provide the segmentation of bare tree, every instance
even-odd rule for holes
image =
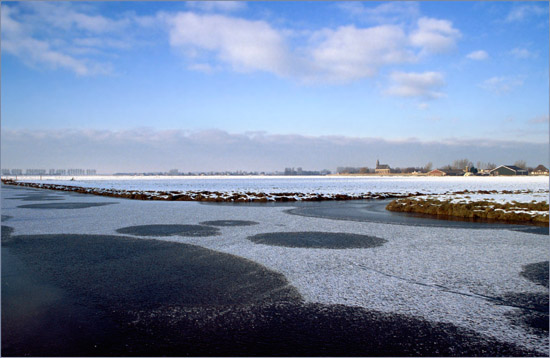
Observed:
[[[520,168],[525,169],[527,166],[527,164],[525,160],[518,160],[513,164],[516,166]]]
[[[492,163],[490,162],[486,164],[486,169],[489,170],[495,169],[497,167],[495,163]]]
[[[431,171],[433,166],[432,162],[428,162],[425,166],[424,168],[425,172],[429,172]]]
[[[465,159],[461,159],[453,161],[452,168],[455,169],[465,169],[466,167],[470,168],[469,167],[473,166],[471,162],[466,158]]]

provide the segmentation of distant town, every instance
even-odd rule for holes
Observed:
[[[96,169],[48,169],[50,170],[42,169],[27,169],[24,171],[21,169],[2,169],[0,173],[4,176],[24,175],[27,176],[45,175],[54,176],[74,176],[93,175],[97,175]]]
[[[475,165],[467,159],[461,159],[440,168],[434,169],[431,162],[422,167],[392,167],[388,164],[381,164],[378,159],[374,167],[338,167],[334,173],[328,169],[318,170],[305,170],[300,167],[292,167],[286,168],[282,171],[261,172],[255,171],[213,171],[203,172],[199,171],[185,172],[175,169],[164,172],[128,172],[114,173],[115,176],[314,176],[337,175],[411,175],[434,176],[488,176],[511,175],[549,175],[549,169],[541,164],[535,167],[527,166],[525,161],[521,160],[511,164],[497,166],[496,164],[479,162]],[[1,169],[2,176],[90,176],[99,175],[96,169],[25,169]]]

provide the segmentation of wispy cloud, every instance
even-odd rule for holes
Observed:
[[[25,62],[31,65],[43,64],[52,68],[64,68],[72,71],[79,75],[103,74],[109,73],[111,68],[109,64],[95,63],[74,57],[63,51],[58,49],[54,49],[52,45],[49,41],[36,39],[31,35],[30,30],[21,23],[13,19],[14,10],[3,3],[1,16],[2,30],[2,50],[19,57]]]
[[[488,79],[479,84],[479,87],[496,94],[503,94],[512,91],[514,88],[522,86],[524,81],[521,77],[501,76],[496,76]]]
[[[134,41],[132,37],[137,28],[146,25],[145,18],[141,18],[130,13],[125,13],[116,18],[107,17],[94,12],[94,7],[82,3],[60,2],[20,2],[1,5],[2,39],[2,51],[18,57],[25,63],[31,66],[39,68],[66,69],[80,76],[86,76],[113,73],[113,65],[106,59],[112,57],[112,50],[126,50],[132,48]]]
[[[520,48],[519,47],[512,49],[509,53],[516,58],[521,59],[530,59],[538,57],[537,53],[529,51],[529,50],[525,48]]]
[[[188,1],[184,4],[191,9],[203,11],[208,12],[232,12],[241,11],[247,8],[246,2],[242,1]]]
[[[483,50],[478,50],[470,53],[465,57],[472,60],[484,60],[488,58],[489,58],[489,56],[487,52]]]
[[[59,2],[55,3],[47,2],[29,2],[20,4],[23,11],[22,18],[27,24],[32,23],[34,27],[48,26],[66,31],[71,30],[80,30],[96,34],[102,34],[123,31],[131,25],[131,20],[125,16],[118,19],[110,18],[97,14],[92,13],[91,8],[82,4],[66,2]]]
[[[337,6],[342,10],[353,16],[356,19],[379,24],[395,24],[410,21],[420,16],[420,11],[418,2],[411,1],[403,2],[387,2],[377,6],[371,6],[361,2],[352,1],[348,2],[340,2]]]
[[[433,99],[442,97],[445,95],[437,90],[445,85],[444,77],[441,73],[435,72],[414,73],[394,72],[389,77],[394,84],[387,89],[385,93],[393,96],[406,97],[416,97],[426,99]]]
[[[547,124],[550,122],[548,113],[544,115],[541,115],[529,120],[529,123],[534,124]]]
[[[548,9],[538,4],[531,4],[526,4],[513,7],[508,14],[505,20],[507,22],[519,22],[524,21],[534,16],[542,16],[546,15],[548,17]]]

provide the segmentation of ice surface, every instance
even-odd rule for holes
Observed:
[[[43,210],[17,207],[27,203],[21,200],[2,200],[2,214],[13,217],[5,224],[14,228],[14,235],[67,233],[121,235],[115,230],[128,226],[160,224],[195,225],[203,221],[220,220],[238,220],[255,221],[257,225],[219,227],[220,235],[208,237],[162,237],[158,239],[192,244],[249,259],[283,274],[308,302],[348,305],[421,317],[432,321],[447,322],[529,348],[548,355],[548,337],[533,334],[525,327],[511,324],[506,315],[519,309],[499,304],[485,297],[501,297],[511,292],[549,294],[547,289],[524,278],[520,274],[524,265],[548,260],[549,237],[508,230],[481,230],[412,226],[324,219],[291,215],[284,212],[289,206],[209,205],[191,202],[142,201],[63,193],[64,201],[94,203],[115,202],[119,204],[77,209]],[[335,179],[330,182],[352,190],[361,190],[359,183],[372,183],[368,190],[425,190],[442,191],[467,188],[476,189],[547,189],[547,178],[490,178],[486,181],[467,178],[445,180],[424,178],[419,182],[407,179]],[[246,238],[259,233],[315,231],[369,235],[388,240],[381,247],[342,250],[278,247],[253,243]],[[309,178],[305,182],[309,190],[332,190],[336,189]],[[181,189],[181,184],[193,181],[164,180],[170,188]],[[17,198],[19,190],[3,190],[2,198]],[[136,181],[136,185],[156,185],[160,182]],[[233,182],[219,179],[220,185],[230,188]],[[261,186],[256,179],[255,191]],[[101,181],[88,181],[94,186]]]

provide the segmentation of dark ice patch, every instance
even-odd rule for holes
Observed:
[[[509,343],[505,343],[479,333],[447,323],[437,323],[403,315],[371,311],[357,307],[311,303],[304,304],[285,302],[232,307],[222,313],[215,307],[190,308],[184,307],[173,307],[152,312],[135,312],[136,328],[152,338],[140,340],[134,348],[142,355],[159,355],[154,353],[170,356],[249,356],[331,357],[352,356],[366,357],[441,356],[447,357],[460,356],[534,356],[536,352],[525,350]]]
[[[532,331],[536,334],[544,336],[548,336],[549,330],[549,297],[548,293],[527,293],[523,292],[515,293],[514,292],[505,294],[502,298],[506,305],[510,305],[518,308],[505,315],[513,324],[522,326]]]
[[[524,265],[523,269],[520,273],[520,275],[533,282],[541,285],[548,288],[549,286],[549,261],[540,262]]]
[[[9,247],[12,252],[22,257],[29,267],[34,267],[42,278],[83,297],[88,304],[100,304],[109,309],[125,311],[175,304],[184,306],[195,305],[246,304],[266,300],[301,300],[299,293],[289,285],[285,277],[249,260],[192,245],[154,240],[137,239],[117,236],[62,234],[47,235],[26,235],[14,236],[15,240]]]
[[[11,236],[14,230],[12,227],[1,225],[1,240],[2,244],[6,244],[7,243],[11,240]]]
[[[75,202],[68,202],[66,203],[58,203],[36,204],[31,204],[21,205],[17,207],[20,208],[43,209],[80,209],[94,207],[110,205],[115,204],[119,204],[115,202],[97,203]]]
[[[255,243],[278,246],[301,248],[320,248],[337,249],[360,248],[371,248],[383,245],[387,240],[373,236],[344,233],[318,232],[278,232],[274,233],[270,233],[258,234],[247,238]]]
[[[1,221],[3,222],[7,221],[13,217],[9,215],[1,215]]]
[[[211,236],[219,234],[219,228],[200,225],[165,225],[157,224],[155,225],[145,225],[125,227],[115,230],[120,233],[143,236],[191,236],[196,237],[207,236]]]
[[[214,221],[208,221],[200,222],[201,225],[222,226],[247,226],[256,225],[260,223],[254,221],[236,220],[216,220]]]
[[[55,332],[48,336],[49,340],[41,340],[50,321],[36,325],[27,326],[16,332],[3,320],[3,331],[13,333],[2,338],[2,353],[7,356],[311,356],[534,356],[539,354],[448,323],[438,323],[402,315],[378,312],[350,306],[303,303],[299,294],[283,276],[249,260],[187,244],[99,235],[33,235],[19,236],[9,249],[26,264],[34,279],[59,287],[85,311],[75,315],[64,300],[58,301],[56,312],[63,312],[64,319],[56,321]],[[100,324],[108,319],[117,325],[90,325],[83,315],[88,315]],[[35,313],[33,321],[51,318]],[[15,341],[6,341],[9,336],[15,337]],[[81,340],[79,346],[70,345]]]

